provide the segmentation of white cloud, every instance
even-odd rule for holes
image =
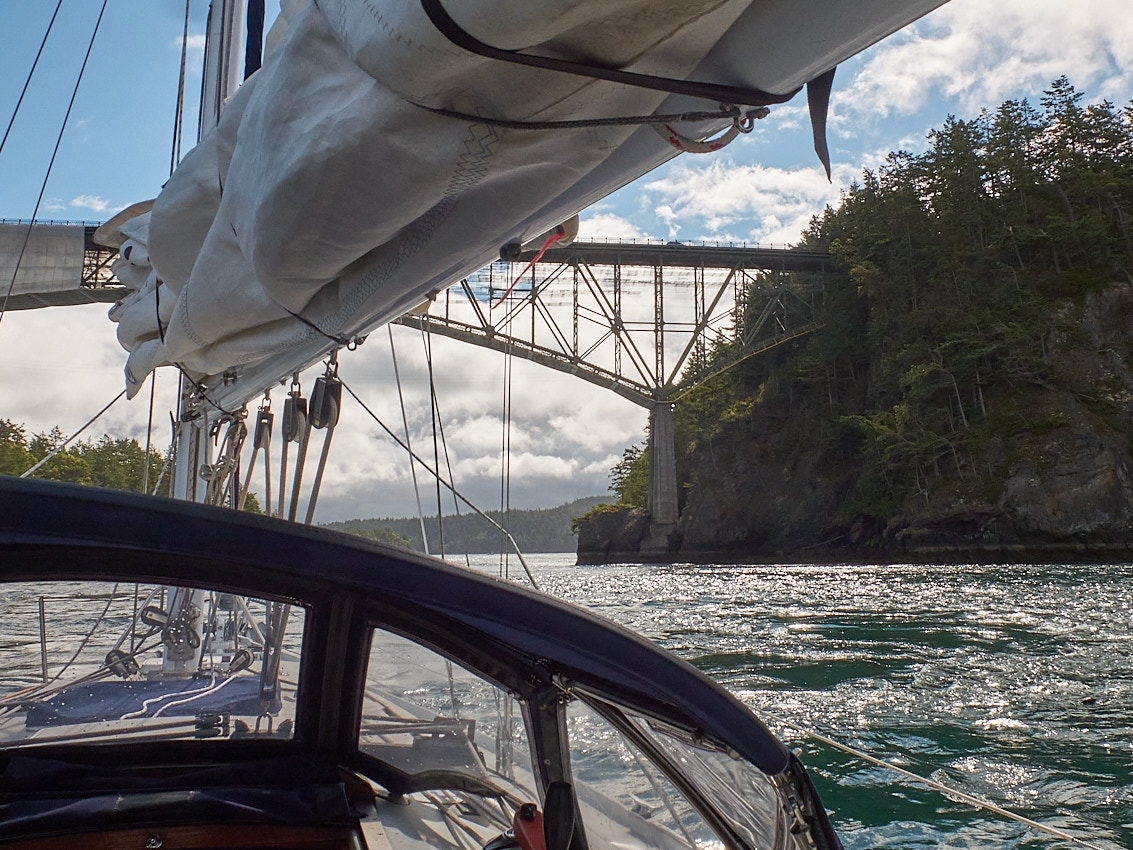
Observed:
[[[126,356],[115,340],[112,326],[105,318],[107,305],[86,305],[74,307],[59,307],[6,313],[0,335],[0,357],[7,366],[0,378],[0,396],[4,401],[0,416],[25,425],[29,433],[48,431],[57,426],[68,436],[117,395],[124,385],[122,370]],[[145,439],[149,397],[148,389],[130,402],[121,399],[79,439],[99,438],[103,433]],[[175,402],[176,383],[167,369],[158,378],[153,443],[162,452],[168,446],[170,432],[167,416],[162,412]]]
[[[76,207],[82,209],[88,209],[95,213],[100,215],[109,211],[116,211],[123,208],[121,205],[115,205],[96,195],[82,194],[72,199],[69,203],[69,207]]]
[[[687,165],[674,167],[665,177],[645,184],[644,191],[658,202],[655,209],[658,216],[671,225],[679,220],[687,231],[699,227],[703,238],[774,243],[795,243],[813,215],[838,199],[838,187],[829,183],[818,166],[790,170],[753,164],[737,165],[721,158],[705,166]],[[839,181],[850,176],[848,167],[839,168]]]
[[[206,35],[203,33],[189,33],[185,43],[190,54],[195,51],[203,51],[206,44]],[[170,46],[179,50],[182,48],[182,37],[178,36],[170,41]]]
[[[579,239],[603,239],[613,241],[647,238],[647,235],[631,222],[615,214],[607,212],[601,212],[600,207],[595,211],[587,213],[580,221]]]
[[[1066,73],[1076,85],[1095,96],[1127,101],[1133,88],[1133,17],[1109,0],[1081,0],[1070,9],[1060,0],[1001,0],[995,4],[975,0],[952,0],[917,24],[865,53],[863,65],[848,85],[841,85],[835,100],[832,124],[859,121],[862,115],[914,114],[936,96],[945,98],[960,111],[971,114],[983,107],[994,108],[1005,99],[1043,90],[1055,77]]]
[[[199,77],[206,43],[206,33],[190,33],[185,41],[186,47],[186,70],[189,75]],[[179,52],[182,47],[183,38],[179,35],[170,42],[170,46]]]
[[[657,216],[668,228],[668,238],[671,240],[676,239],[681,229],[681,225],[678,222],[678,215],[670,204],[661,204],[655,208],[654,212]],[[654,184],[647,184],[648,189]]]

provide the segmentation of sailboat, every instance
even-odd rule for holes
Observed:
[[[231,509],[246,491],[224,462],[240,450],[237,436],[212,459],[207,438],[222,423],[243,427],[239,410],[266,390],[357,341],[496,257],[565,242],[580,210],[682,151],[712,153],[806,87],[819,157],[825,158],[825,106],[837,64],[943,1],[873,0],[850,7],[834,0],[703,0],[658,5],[654,0],[492,0],[287,0],[265,41],[264,64],[239,83],[232,36],[241,13],[216,0],[204,84],[217,95],[202,115],[200,140],[155,199],[135,205],[101,227],[95,238],[119,250],[114,273],[132,292],[110,312],[127,351],[126,390],[134,395],[154,368],[172,364],[184,374],[175,480],[178,502],[28,481],[0,482],[0,590],[19,629],[39,628],[40,676],[21,643],[0,653],[0,841],[14,847],[293,847],[583,850],[587,847],[822,850],[841,846],[801,762],[734,696],[651,643],[584,611],[518,586],[407,552]],[[310,401],[289,395],[288,440],[336,422],[340,387],[332,363]],[[46,604],[66,591],[96,602],[92,613],[74,603],[63,636],[48,638]],[[49,670],[50,649],[62,642],[76,647],[73,657]]]

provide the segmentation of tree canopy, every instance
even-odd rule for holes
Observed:
[[[719,440],[746,439],[751,447],[773,434],[778,454],[810,454],[857,470],[857,483],[842,505],[843,519],[863,515],[886,519],[914,498],[926,501],[944,487],[978,489],[1000,485],[1011,459],[992,449],[1010,435],[1059,426],[1061,416],[1046,403],[1053,391],[1069,393],[1104,414],[1103,393],[1095,386],[1079,386],[1062,374],[1053,347],[1075,333],[1064,309],[1117,282],[1133,283],[1133,106],[1119,108],[1107,100],[1089,105],[1064,75],[1053,82],[1034,107],[1028,100],[1010,100],[969,120],[951,116],[929,134],[923,153],[893,152],[877,170],[868,170],[803,233],[802,245],[834,253],[844,273],[825,280],[822,329],[740,364],[686,396],[674,409],[679,467],[686,494],[717,473],[705,469]],[[618,469],[619,482],[630,480],[632,470]],[[725,343],[711,356],[728,357]],[[624,459],[641,467],[647,458]]]

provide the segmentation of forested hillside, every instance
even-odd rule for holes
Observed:
[[[57,454],[35,472],[33,477],[131,491],[142,491],[143,479],[147,479],[145,450],[136,440],[118,439],[105,436],[96,441],[77,442]],[[65,437],[57,427],[47,433],[28,435],[25,426],[0,418],[0,475],[20,476],[62,443]],[[163,464],[161,453],[151,450],[148,457],[148,490],[157,485]]]
[[[576,542],[572,521],[602,501],[599,497],[587,497],[555,508],[526,510],[513,509],[505,515],[499,511],[485,512],[495,521],[509,530],[523,552],[570,552],[575,550]],[[483,553],[487,554],[510,550],[510,545],[498,530],[480,516],[472,513],[447,515],[439,525],[436,516],[424,518],[430,553],[439,555],[443,549],[446,554]],[[405,544],[423,552],[420,521],[415,518],[384,518],[331,523],[326,527],[390,542],[397,542],[396,537],[401,537]]]
[[[826,280],[822,330],[738,365],[677,405],[675,416],[684,500],[676,550],[781,554],[838,550],[939,551],[1031,547],[1051,549],[1118,546],[1129,542],[1133,505],[1130,435],[1133,424],[1133,348],[1133,108],[1089,104],[1064,76],[1039,97],[1040,107],[1016,100],[967,120],[950,116],[930,134],[924,154],[893,153],[812,223],[802,243],[834,252],[845,274]],[[644,457],[619,474],[623,482],[641,481]],[[623,487],[629,505],[641,488]],[[753,290],[749,313],[762,306]]]
[[[170,495],[170,475],[162,455],[151,448],[148,454],[138,440],[116,438],[104,435],[97,440],[76,441],[60,451],[36,469],[31,477],[126,491]],[[0,418],[0,475],[20,476],[35,466],[63,444],[66,438],[57,426],[49,432],[29,435],[24,425]],[[249,493],[243,509],[252,513],[263,513],[255,493]]]

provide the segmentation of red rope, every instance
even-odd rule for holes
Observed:
[[[560,227],[556,227],[549,235],[540,249],[533,258],[516,278],[496,303],[498,307],[511,293],[515,287],[529,270],[531,270],[540,260],[548,248],[556,242],[563,238],[565,231]]]

